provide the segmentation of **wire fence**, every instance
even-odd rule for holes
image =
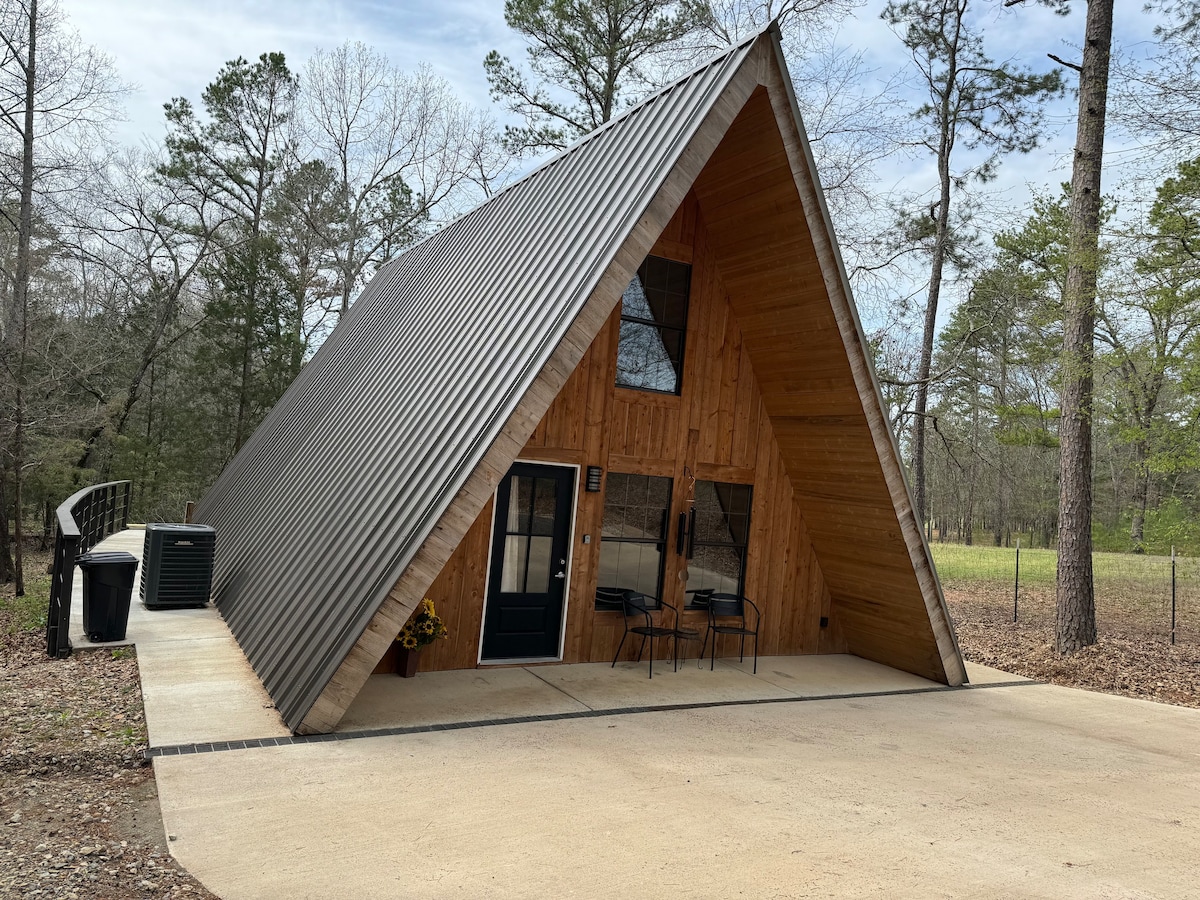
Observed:
[[[1097,553],[1092,554],[1098,634],[1139,640],[1148,639],[1200,645],[1200,558]],[[931,548],[942,584],[952,608],[985,623],[1015,622],[1054,629],[1057,551],[934,543]]]

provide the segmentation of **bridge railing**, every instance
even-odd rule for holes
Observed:
[[[75,493],[58,507],[49,606],[47,618],[47,654],[54,658],[66,658],[72,650],[69,634],[75,560],[106,537],[127,527],[128,523],[132,485],[130,481],[117,481],[95,485]]]

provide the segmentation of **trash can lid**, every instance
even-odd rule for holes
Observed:
[[[76,564],[84,566],[132,564],[136,565],[138,561],[134,555],[123,551],[92,551],[76,557]]]

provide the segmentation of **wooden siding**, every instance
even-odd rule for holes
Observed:
[[[832,617],[850,652],[944,682],[962,683],[961,661],[914,516],[897,455],[887,431],[858,325],[846,294],[840,265],[828,239],[817,248],[823,214],[795,126],[786,126],[786,94],[775,69],[766,66],[763,86],[754,92],[693,187],[748,356],[759,376],[763,405],[833,601]]]
[[[693,264],[681,395],[673,396],[615,387],[616,347],[621,309],[616,307],[521,452],[523,460],[599,465],[608,471],[672,476],[675,480],[663,584],[665,599],[682,608],[684,599],[678,574],[681,560],[673,551],[679,513],[685,510],[684,467],[700,479],[754,484],[745,591],[764,611],[760,653],[766,655],[845,651],[845,644],[835,628],[820,628],[821,616],[829,617],[831,600],[762,398],[738,322],[733,315],[694,195],[689,194],[656,243],[651,253]],[[452,637],[431,647],[422,656],[421,671],[468,668],[477,664],[492,516],[491,502],[482,511],[427,593],[447,622]],[[564,662],[609,661],[623,632],[618,615],[594,611],[604,494],[585,492],[580,476],[563,655]],[[684,620],[703,631],[704,614],[685,611]],[[717,652],[733,652],[732,642]]]

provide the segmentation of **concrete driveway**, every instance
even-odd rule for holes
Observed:
[[[340,733],[320,742],[291,738],[215,608],[147,612],[135,599],[127,638],[136,645],[162,815],[174,856],[221,898],[622,898],[661,897],[1102,898],[1200,898],[1200,711],[1020,681],[994,670],[968,666],[972,687],[949,689],[849,656],[762,659],[757,674],[726,660],[713,673],[690,662],[675,672],[631,664],[483,669],[399,678],[375,675],[348,712]],[[100,546],[140,553],[141,532],[124,532]]]
[[[1027,684],[943,692],[621,715],[167,757],[155,761],[164,819],[177,859],[222,898],[313,897],[966,897],[1123,898],[1200,896],[1200,712],[1049,686]]]

